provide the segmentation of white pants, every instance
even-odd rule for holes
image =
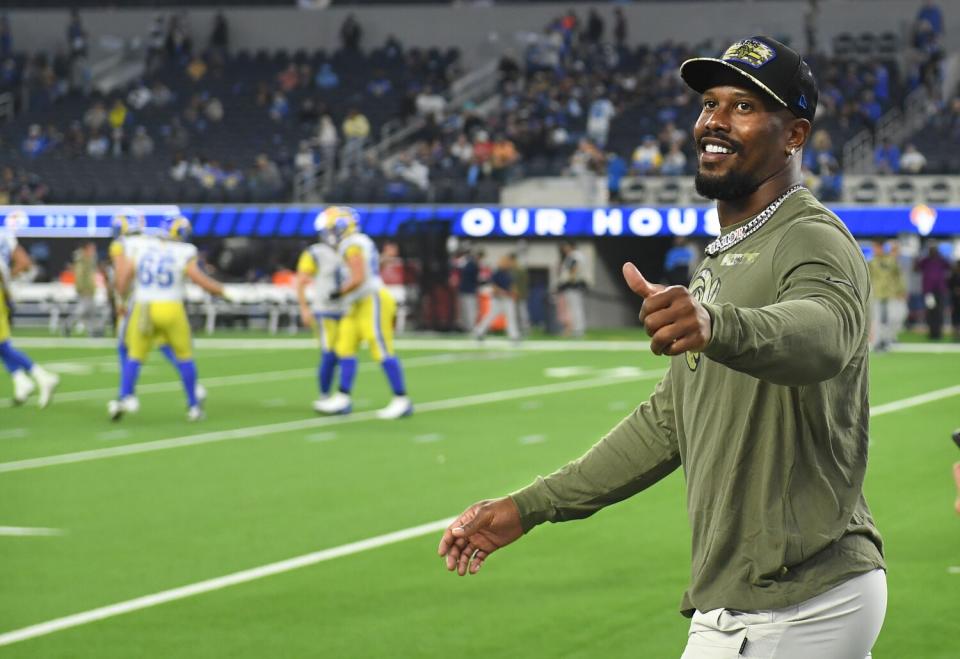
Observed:
[[[781,609],[746,612],[718,609],[705,612],[696,611],[691,622],[687,646],[680,659],[869,659],[872,647],[880,631],[884,619],[887,600],[886,573],[878,569],[855,577],[828,591],[794,606]]]
[[[566,306],[566,309],[569,321],[569,331],[572,336],[576,337],[580,337],[584,335],[586,324],[584,305],[584,294],[582,289],[578,288],[569,288],[562,292]]]
[[[885,347],[896,342],[898,332],[902,329],[906,316],[906,307],[903,301],[898,299],[874,299],[872,302],[874,343],[873,347]]]
[[[459,299],[460,323],[466,332],[473,329],[477,322],[478,306],[477,294],[473,293],[459,293]]]
[[[501,314],[505,315],[506,323],[506,332],[509,338],[515,340],[519,339],[520,335],[517,327],[516,306],[514,300],[508,297],[493,296],[490,301],[490,306],[486,314],[475,328],[473,332],[478,338],[484,336],[492,321]]]

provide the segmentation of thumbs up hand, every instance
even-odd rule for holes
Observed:
[[[623,267],[623,277],[632,291],[644,299],[643,306],[639,318],[651,340],[651,351],[657,355],[678,355],[688,351],[700,352],[708,345],[712,334],[712,320],[707,309],[682,286],[665,286],[648,282],[632,263],[625,263]]]

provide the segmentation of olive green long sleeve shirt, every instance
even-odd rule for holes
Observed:
[[[686,614],[720,608],[744,610],[774,609],[797,604],[861,573],[884,566],[881,540],[862,494],[868,444],[868,323],[869,275],[860,249],[842,222],[804,189],[790,197],[762,228],[727,251],[702,261],[689,288],[712,317],[712,337],[704,353],[670,357],[670,368],[651,396],[579,459],[514,494],[525,531],[538,524],[587,517],[603,507],[634,495],[682,465],[686,479],[688,515],[692,530],[691,580],[680,609]]]

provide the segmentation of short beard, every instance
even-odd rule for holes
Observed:
[[[756,191],[760,186],[760,182],[750,174],[732,171],[722,176],[717,177],[709,176],[698,170],[695,179],[695,187],[698,194],[709,199],[728,201],[747,197]]]

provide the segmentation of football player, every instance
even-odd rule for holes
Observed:
[[[197,265],[197,248],[187,242],[192,230],[189,220],[182,216],[164,219],[162,236],[156,237],[143,235],[126,241],[125,252],[117,277],[117,291],[124,296],[135,281],[125,335],[128,355],[121,377],[121,398],[108,403],[108,411],[112,420],[119,420],[124,413],[138,411],[139,404],[135,396],[135,389],[141,366],[153,344],[163,341],[169,344],[174,354],[187,400],[187,419],[194,422],[203,418],[203,411],[196,393],[197,369],[193,359],[191,332],[184,304],[186,277],[213,295],[225,297],[223,285],[204,274]]]
[[[368,341],[373,359],[381,364],[394,395],[390,403],[376,414],[379,418],[392,419],[408,416],[413,413],[413,405],[406,393],[402,369],[393,349],[393,332],[396,313],[396,303],[383,284],[379,274],[379,256],[375,245],[369,237],[359,232],[359,220],[356,210],[346,207],[331,207],[324,211],[327,229],[336,243],[339,254],[345,265],[346,281],[330,297],[343,300],[344,314],[339,324],[335,348],[340,367],[340,387],[337,393],[316,404],[317,411],[329,414],[346,414],[352,410],[351,392],[357,369],[357,350],[361,341]]]
[[[128,239],[142,235],[146,227],[146,220],[142,212],[132,209],[125,209],[112,218],[112,227],[113,239],[110,244],[108,253],[112,264],[113,274],[112,298],[114,302],[115,315],[117,323],[116,332],[118,340],[118,351],[120,370],[122,375],[127,359],[128,351],[126,339],[126,333],[130,309],[126,295],[121,295],[116,289],[117,274],[120,270],[120,264],[125,258],[125,245]],[[179,371],[178,361],[171,347],[161,336],[157,342],[158,349],[171,365]],[[196,383],[196,395],[201,406],[206,399],[206,391],[202,384]]]
[[[329,398],[338,359],[335,350],[338,324],[343,315],[343,305],[341,299],[331,299],[331,295],[338,291],[342,282],[342,261],[331,243],[330,235],[326,227],[327,219],[326,212],[322,212],[315,218],[315,228],[319,240],[302,252],[297,265],[297,293],[302,321],[305,326],[314,328],[319,340],[321,353],[318,374],[319,396],[313,407],[319,412],[321,403]],[[307,289],[312,280],[314,286],[312,308],[307,299]]]
[[[59,377],[37,365],[25,354],[15,349],[12,344],[7,301],[12,299],[10,295],[10,286],[14,277],[32,267],[32,260],[16,239],[15,230],[19,218],[11,212],[0,227],[0,358],[13,379],[14,393],[13,402],[17,405],[23,404],[33,392],[39,389],[38,398],[40,407],[44,408],[48,406],[59,383]]]

